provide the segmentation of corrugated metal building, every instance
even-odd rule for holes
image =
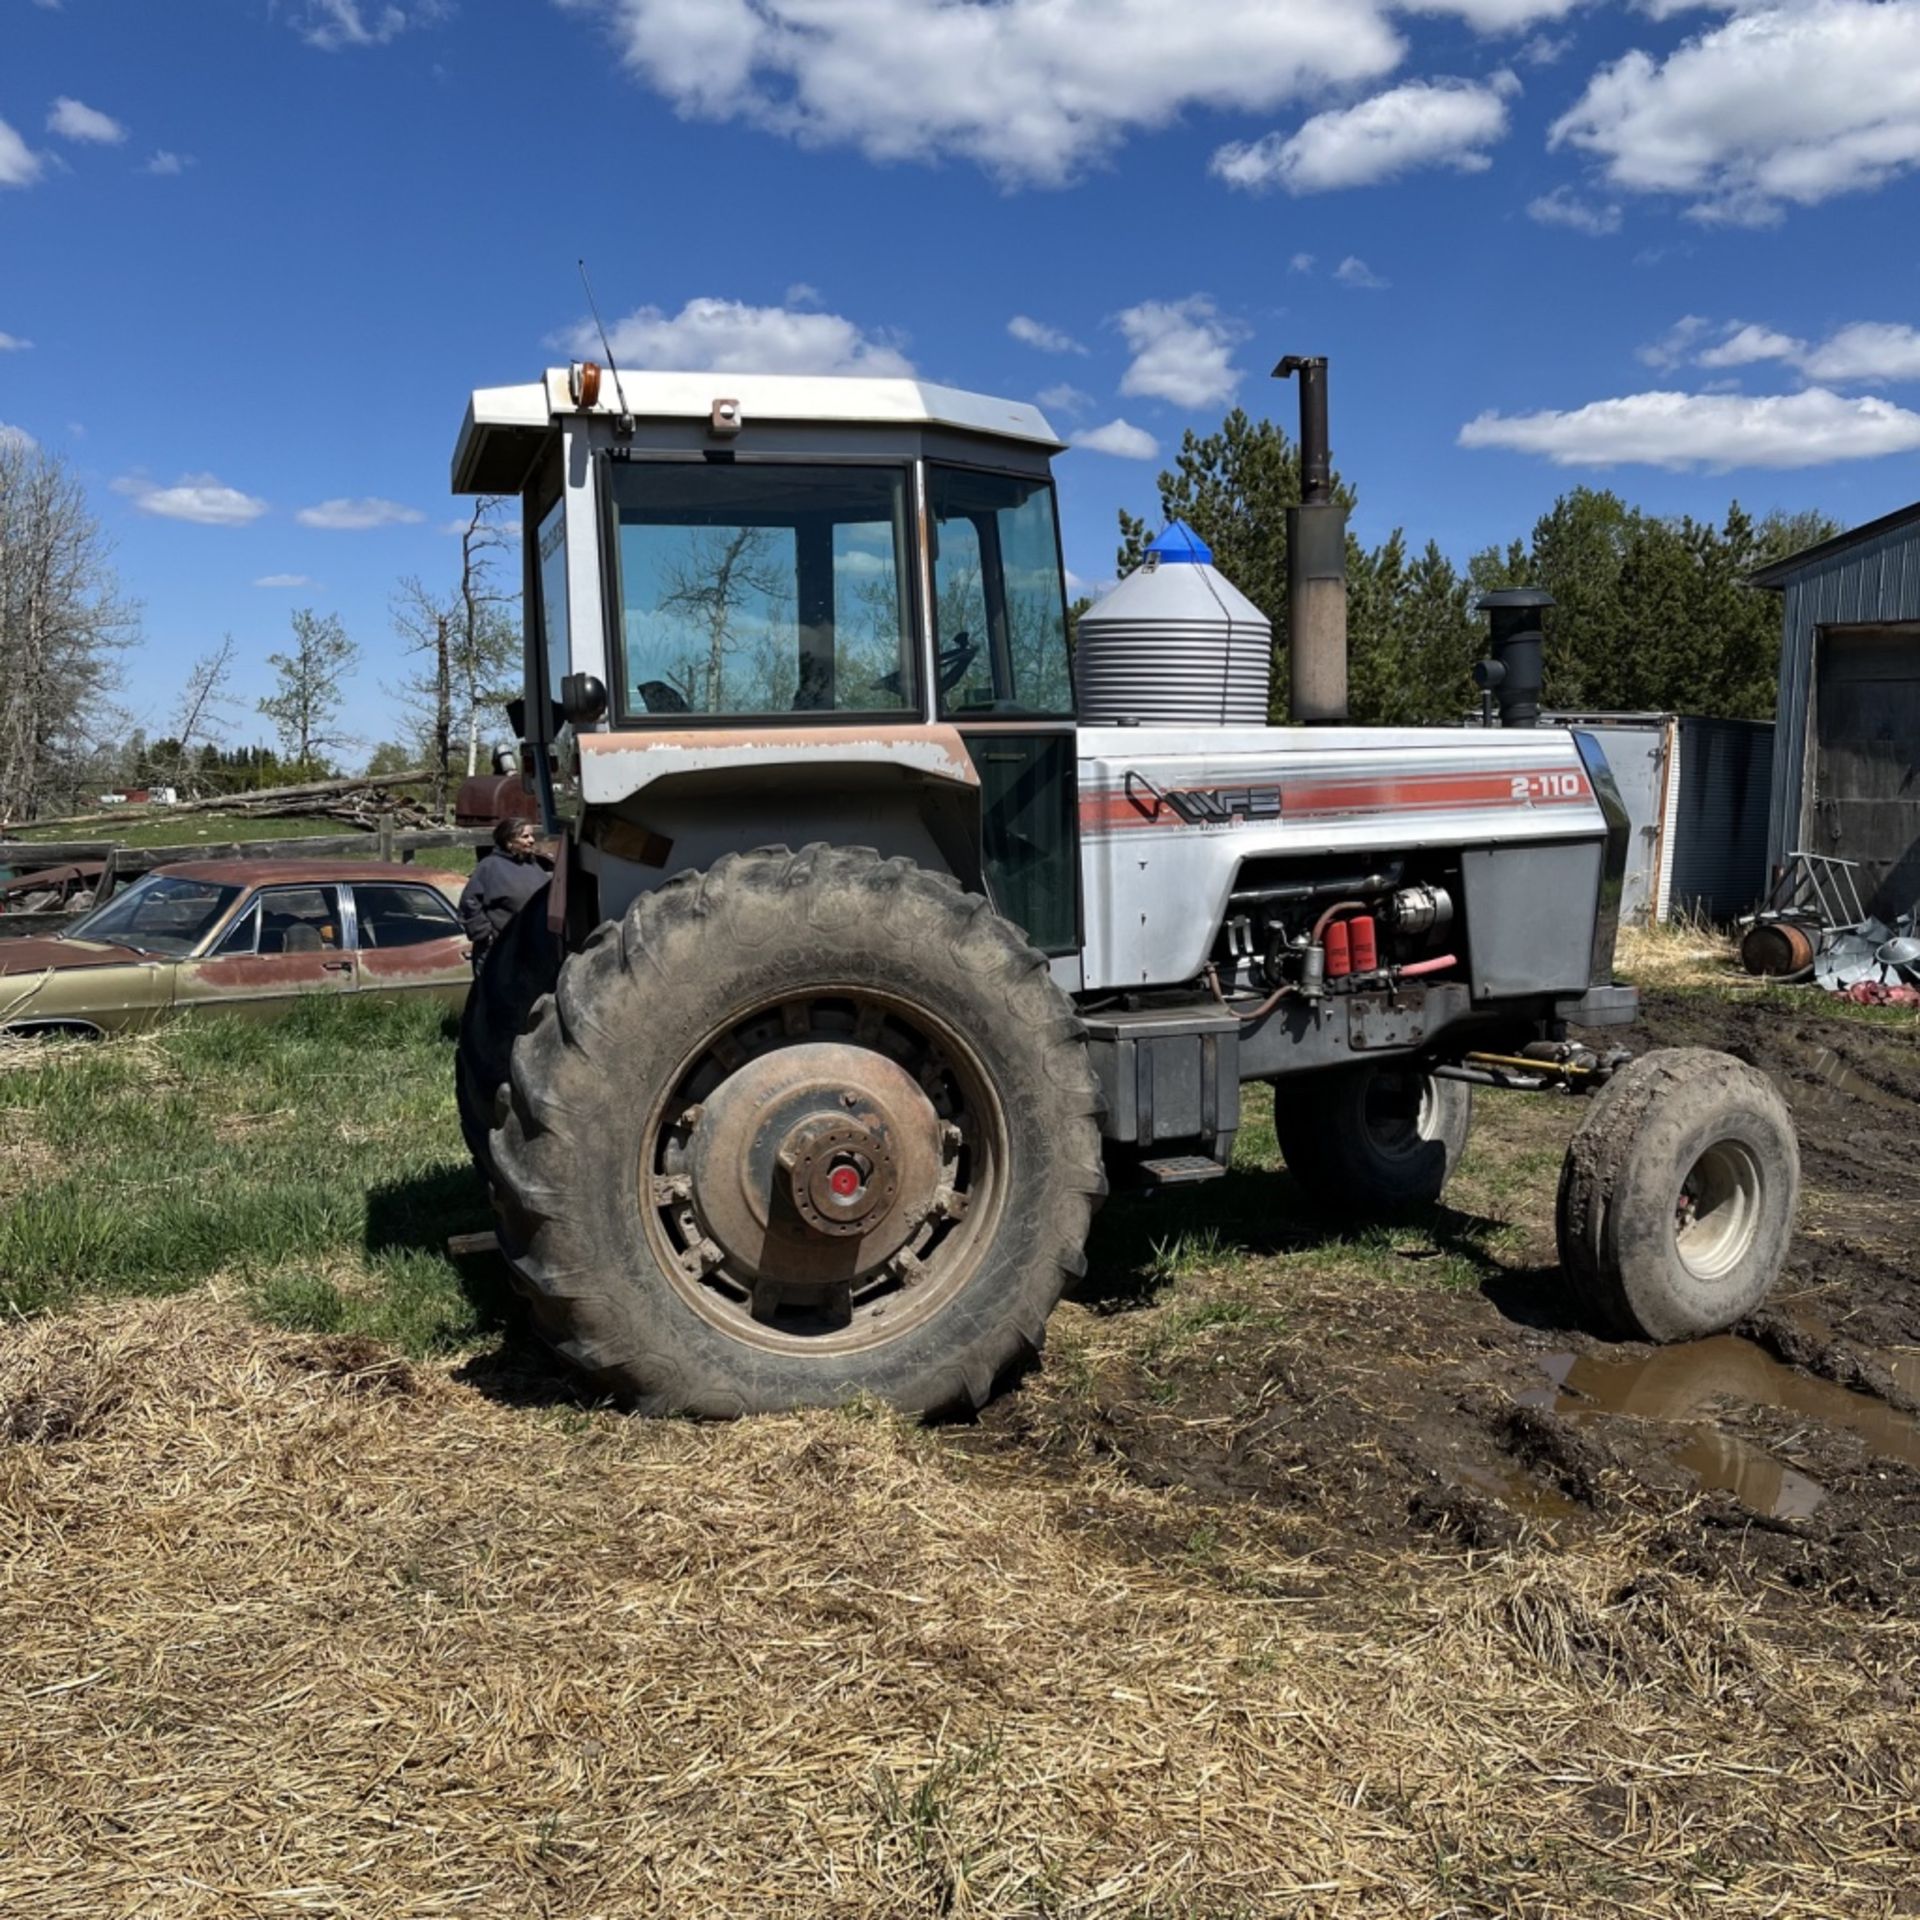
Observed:
[[[1754,585],[1783,593],[1784,618],[1768,842],[1770,866],[1800,848],[1860,861],[1866,869],[1870,909],[1888,918],[1908,910],[1920,896],[1920,501],[1906,508],[1807,549],[1751,576]]]
[[[1751,909],[1767,890],[1767,837],[1773,746],[1772,723],[1675,714],[1561,714],[1552,715],[1552,724],[1584,727],[1598,734],[1627,808],[1632,834],[1622,900],[1622,916],[1631,924],[1665,923],[1676,909],[1724,923]]]

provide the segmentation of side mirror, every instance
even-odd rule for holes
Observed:
[[[599,678],[591,674],[573,673],[562,677],[559,704],[563,718],[577,727],[590,725],[604,716],[608,709],[608,690]]]

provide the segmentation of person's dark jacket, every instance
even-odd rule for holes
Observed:
[[[458,908],[463,927],[474,946],[476,957],[488,948],[525,904],[548,884],[551,876],[551,863],[537,857],[523,862],[496,848],[481,857],[461,894]]]

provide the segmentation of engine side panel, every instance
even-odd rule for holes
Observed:
[[[1084,727],[1079,730],[1081,836],[1086,925],[1085,986],[1090,990],[1182,984],[1195,978],[1207,962],[1240,870],[1248,860],[1348,854],[1359,864],[1437,848],[1527,848],[1528,884],[1559,896],[1561,914],[1575,922],[1583,952],[1591,943],[1597,855],[1608,830],[1592,781],[1570,733],[1549,730],[1193,729]]]

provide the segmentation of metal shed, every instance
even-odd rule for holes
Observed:
[[[1767,840],[1773,740],[1772,724],[1695,715],[1555,713],[1552,723],[1589,729],[1599,736],[1627,809],[1632,835],[1622,897],[1622,916],[1631,924],[1665,923],[1676,909],[1725,922],[1752,908],[1767,890]]]
[[[1797,553],[1751,576],[1753,585],[1782,593],[1784,621],[1768,841],[1770,867],[1800,847],[1861,862],[1870,910],[1891,919],[1920,899],[1920,501],[1901,510]]]

